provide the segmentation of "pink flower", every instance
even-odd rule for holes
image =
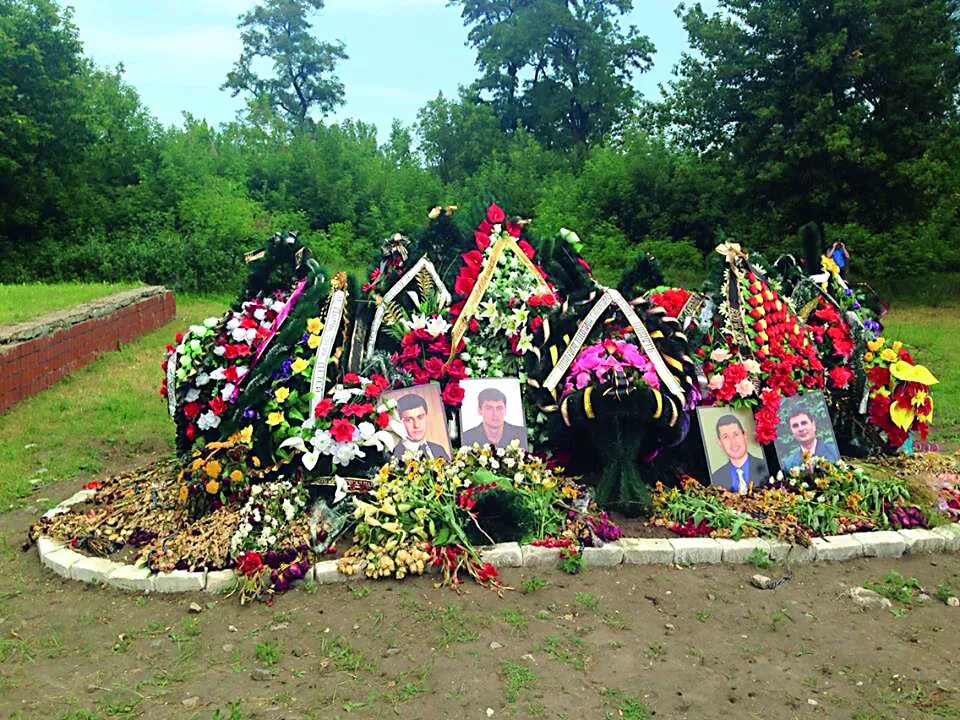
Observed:
[[[748,397],[754,393],[756,388],[753,382],[749,379],[745,378],[736,385],[736,390],[739,395],[744,398]]]
[[[713,375],[709,378],[708,387],[711,390],[716,391],[723,387],[724,379],[722,375],[718,373]]]
[[[716,362],[722,362],[728,360],[732,356],[730,352],[727,348],[717,348],[711,352],[710,359]]]

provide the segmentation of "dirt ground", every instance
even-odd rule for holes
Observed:
[[[793,578],[771,592],[749,586],[754,567],[655,568],[626,566],[613,570],[589,569],[574,577],[555,571],[505,570],[504,580],[516,589],[502,595],[470,586],[461,594],[434,587],[428,578],[301,588],[277,598],[273,606],[247,605],[219,596],[141,596],[65,581],[40,567],[35,549],[20,551],[27,528],[39,512],[36,506],[0,515],[0,718],[195,718],[199,719],[416,718],[724,718],[960,718],[960,677],[956,631],[960,610],[936,600],[862,612],[841,596],[848,588],[879,580],[892,568],[932,589],[944,581],[960,589],[960,554],[794,568]],[[60,500],[76,488],[62,483],[44,488],[43,495]],[[203,606],[199,615],[188,612],[191,601]],[[763,571],[778,576],[782,567]]]

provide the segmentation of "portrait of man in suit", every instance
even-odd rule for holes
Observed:
[[[427,439],[428,430],[430,423],[430,409],[427,401],[422,395],[413,392],[400,396],[397,400],[397,411],[404,428],[406,435],[397,445],[393,452],[393,457],[398,459],[408,452],[416,456],[438,457],[448,460],[452,459],[447,449],[440,444]]]
[[[783,402],[787,407],[781,410],[781,416],[786,418],[785,425],[782,421],[778,434],[778,455],[781,459],[782,469],[787,470],[802,464],[805,457],[821,457],[834,462],[841,457],[833,435],[832,427],[827,421],[827,428],[817,423],[816,415],[829,420],[829,415],[822,394],[812,393],[807,397],[788,398],[793,403]],[[822,403],[823,407],[817,413],[816,406]]]
[[[753,418],[749,410],[723,406],[699,407],[697,411],[711,484],[720,486],[729,491],[744,494],[769,482],[770,472],[761,447],[754,438],[755,428]]]
[[[474,444],[485,445],[491,444],[499,448],[504,448],[514,440],[518,441],[522,448],[527,449],[527,433],[524,425],[511,423],[506,419],[510,415],[523,421],[519,381],[513,378],[505,379],[480,379],[461,381],[467,396],[461,409],[461,425],[464,429],[461,436],[461,445],[466,447]],[[476,391],[476,399],[474,404],[471,391]]]

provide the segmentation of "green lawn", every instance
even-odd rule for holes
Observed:
[[[158,394],[161,378],[160,364],[164,346],[171,341],[176,332],[208,316],[223,314],[232,298],[177,296],[177,316],[171,323],[116,352],[109,352],[36,396],[25,399],[0,416],[0,510],[5,510],[29,494],[35,487],[55,480],[87,477],[139,464],[141,456],[173,451],[173,428],[163,400]]]
[[[12,285],[0,284],[0,325],[19,323],[55,310],[64,309],[127,289],[137,287],[139,283],[75,283],[53,284],[29,283]]]

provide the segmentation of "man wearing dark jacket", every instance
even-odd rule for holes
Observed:
[[[480,424],[472,428],[463,431],[461,441],[462,446],[470,446],[476,443],[481,445],[492,444],[499,448],[504,448],[514,440],[518,440],[522,448],[527,449],[527,437],[525,428],[505,422],[506,404],[506,396],[500,390],[493,388],[487,388],[478,393],[478,410],[482,420]]]

